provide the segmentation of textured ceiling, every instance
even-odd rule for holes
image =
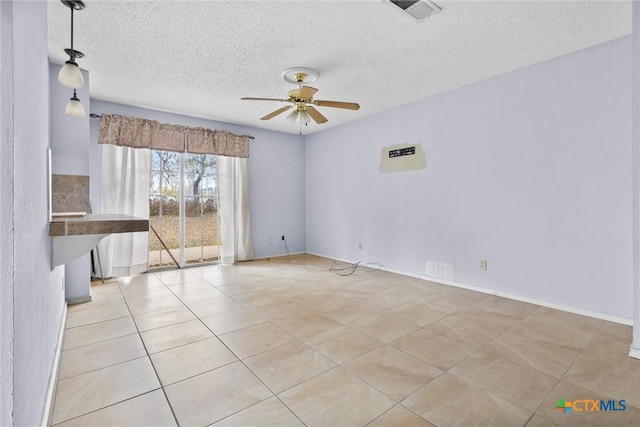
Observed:
[[[315,132],[439,93],[629,34],[631,30],[631,2],[561,1],[435,1],[443,11],[420,23],[386,0],[336,1],[271,1],[265,0],[221,1],[127,1],[85,0],[86,9],[75,13],[75,48],[86,54],[78,63],[90,72],[90,91],[93,98],[298,134],[298,126],[287,122],[285,113],[265,123],[258,118],[284,105],[277,102],[241,101],[242,96],[282,98],[293,86],[279,78],[283,69],[298,66],[313,68],[321,75],[313,86],[320,89],[314,98],[361,103],[361,110],[355,111],[317,107],[330,121],[321,125],[312,123],[302,129],[303,134]],[[67,58],[62,49],[69,47],[70,10],[57,0],[49,0],[49,54],[52,62],[61,63]]]

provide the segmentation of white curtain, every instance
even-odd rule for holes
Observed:
[[[218,156],[218,181],[220,205],[220,231],[222,243],[221,254],[221,260],[223,264],[231,264],[237,261],[249,260],[253,258],[253,251],[251,237],[249,209],[249,195],[248,158]]]
[[[150,165],[151,161],[150,150],[146,149],[124,147],[107,144],[102,144],[101,197],[100,212],[124,214],[144,218],[149,218]],[[99,246],[99,250],[104,277],[113,277],[128,276],[147,271],[148,267],[148,232],[113,234],[102,240]]]

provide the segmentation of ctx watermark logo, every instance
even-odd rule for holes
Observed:
[[[602,412],[609,411],[614,412],[626,410],[626,400],[600,400],[578,399],[571,401],[566,401],[561,397],[560,397],[555,407],[566,415],[572,410],[576,412]]]

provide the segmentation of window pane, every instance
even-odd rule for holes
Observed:
[[[179,171],[179,157],[180,153],[170,152],[166,151],[152,150],[152,170],[168,170]]]
[[[202,205],[201,201],[199,197],[195,197],[189,196],[191,197],[185,197],[185,213],[187,218],[194,217],[198,218],[202,216]]]
[[[210,215],[206,215],[203,219],[204,237],[203,246],[217,245],[221,245],[219,230],[219,221],[218,217],[217,213]]]
[[[188,217],[186,223],[186,237],[185,241],[191,243],[186,246],[193,246],[198,245],[202,242],[203,232],[203,227],[202,218]]]
[[[207,195],[211,196],[215,194],[216,192],[216,181],[214,177],[212,176],[204,176],[200,185],[200,190],[199,194],[202,195]]]
[[[171,152],[152,150],[152,170],[151,193],[176,195],[178,194],[180,173],[179,154]]]
[[[161,194],[161,190],[160,181],[161,173],[158,171],[152,171],[150,179],[150,195],[157,195]]]

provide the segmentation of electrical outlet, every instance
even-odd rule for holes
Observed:
[[[487,271],[487,260],[480,260],[480,270],[485,271]]]
[[[361,241],[358,245],[358,249],[361,250],[362,250],[362,243]]]
[[[267,245],[272,245],[272,238],[268,238],[267,241]]]

